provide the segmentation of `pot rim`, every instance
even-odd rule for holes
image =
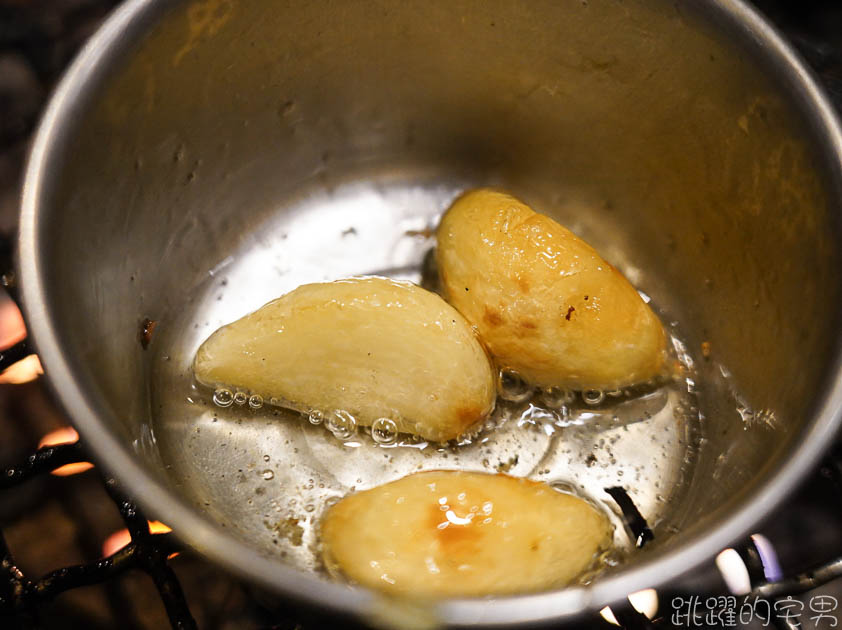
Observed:
[[[163,516],[179,538],[226,569],[278,593],[298,598],[324,610],[367,617],[388,606],[384,599],[368,589],[334,584],[266,557],[214,525],[181,500],[145,468],[104,423],[105,410],[97,408],[74,375],[68,355],[53,325],[46,288],[40,209],[54,186],[51,176],[71,137],[72,125],[117,58],[125,54],[174,3],[167,0],[129,0],[115,10],[83,48],[58,85],[41,120],[25,172],[18,243],[18,260],[25,317],[46,371],[46,379],[99,463],[116,475],[146,511]],[[516,624],[560,620],[624,600],[628,594],[650,586],[656,588],[688,572],[748,532],[789,494],[809,471],[833,439],[842,414],[842,359],[837,353],[832,380],[816,406],[815,416],[787,461],[748,496],[730,518],[709,531],[688,538],[680,547],[669,549],[587,587],[573,587],[554,592],[506,597],[442,600],[435,605],[434,612],[443,624],[457,626]],[[842,131],[834,110],[810,72],[780,33],[742,0],[694,1],[715,20],[751,39],[794,92],[805,115],[822,133],[834,187],[842,189]]]

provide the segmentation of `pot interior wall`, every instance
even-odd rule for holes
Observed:
[[[93,93],[68,144],[43,224],[52,312],[77,371],[114,431],[162,478],[171,479],[167,466],[185,444],[156,442],[159,424],[180,420],[160,417],[160,375],[167,361],[187,365],[198,340],[222,322],[196,320],[197,333],[184,326],[213,291],[227,294],[215,284],[249,252],[265,249],[262,265],[278,264],[275,283],[264,267],[254,272],[262,281],[239,292],[229,314],[244,314],[287,289],[288,279],[364,273],[372,269],[341,266],[354,224],[388,226],[388,203],[394,204],[395,222],[413,219],[426,228],[460,188],[491,183],[508,189],[585,237],[652,299],[696,362],[701,413],[691,468],[654,531],[661,545],[680,541],[673,533],[710,529],[784,460],[807,425],[835,359],[838,321],[838,230],[821,140],[753,50],[736,47],[734,33],[716,29],[688,10],[666,2],[353,2],[238,3],[212,0],[185,4],[169,12],[149,36],[122,56]],[[183,477],[175,483],[188,501],[218,518]],[[148,350],[138,342],[138,326],[145,317],[158,323]],[[355,186],[364,191],[352,206],[335,202]],[[235,469],[219,488],[238,483]],[[320,223],[307,224],[306,212],[318,214]],[[710,357],[701,356],[701,342],[709,343]]]

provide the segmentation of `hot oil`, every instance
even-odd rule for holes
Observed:
[[[430,285],[431,233],[441,212],[466,183],[420,185],[355,183],[298,200],[211,271],[204,285],[189,295],[182,311],[162,323],[153,374],[154,434],[167,471],[187,499],[221,525],[268,554],[305,569],[321,570],[317,523],[326,509],[348,493],[378,486],[418,471],[452,469],[514,475],[547,482],[557,489],[584,497],[608,515],[614,527],[614,547],[601,556],[599,565],[582,578],[589,581],[602,568],[618,564],[633,550],[632,538],[606,488],[623,486],[658,537],[674,531],[682,507],[681,492],[691,473],[702,429],[692,361],[681,342],[680,326],[668,325],[678,369],[673,378],[623,391],[572,392],[560,389],[535,390],[512,374],[502,374],[497,408],[479,431],[448,444],[436,444],[395,432],[393,418],[380,418],[373,427],[360,427],[349,411],[330,409],[289,410],[249,392],[233,390],[196,391],[191,366],[196,349],[213,331],[304,283],[375,274]]]

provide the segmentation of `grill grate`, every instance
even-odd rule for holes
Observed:
[[[184,597],[179,581],[167,561],[169,556],[180,549],[176,540],[168,533],[152,534],[146,519],[134,503],[129,500],[118,490],[115,479],[104,479],[107,492],[116,505],[131,537],[131,542],[110,556],[92,563],[61,568],[50,572],[33,582],[17,567],[0,529],[0,600],[0,617],[10,617],[22,628],[35,624],[39,608],[48,604],[59,594],[70,589],[101,583],[129,570],[138,569],[150,576],[158,591],[173,629],[190,630],[197,628]],[[67,464],[87,461],[81,443],[75,443],[41,448],[19,465],[4,470],[0,479],[0,490],[6,490],[24,483],[38,475],[50,472]]]

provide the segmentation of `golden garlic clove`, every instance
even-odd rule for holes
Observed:
[[[659,320],[626,278],[581,239],[549,217],[537,213],[520,201],[502,192],[482,189],[466,193],[456,200],[444,216],[437,231],[437,260],[446,298],[474,325],[499,367],[514,371],[531,384],[579,389],[616,389],[660,376],[665,366],[666,337]]]
[[[435,471],[414,474],[396,481],[346,497],[327,511],[320,528],[326,566],[339,570],[357,583],[383,591],[420,597],[455,597],[532,592],[565,586],[592,564],[600,551],[609,544],[611,532],[607,518],[584,500],[556,491],[547,484],[505,475],[449,471]]]
[[[241,388],[300,410],[318,409],[326,413],[341,409],[353,415],[359,425],[368,426],[381,417],[393,419],[399,431],[436,441],[451,440],[477,426],[493,409],[495,397],[494,372],[484,349],[463,317],[440,297],[417,286],[382,278],[358,278],[326,283],[304,285],[213,333],[200,347],[193,363],[197,381],[213,387],[221,386]]]

